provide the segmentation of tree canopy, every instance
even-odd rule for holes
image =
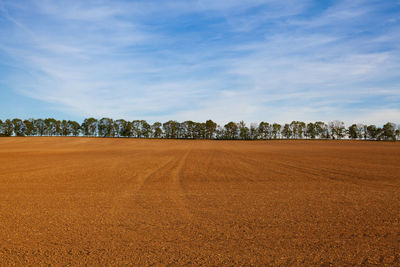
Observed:
[[[247,125],[243,120],[237,123],[232,121],[222,126],[209,119],[205,122],[195,122],[190,120],[182,122],[171,120],[163,123],[157,122],[150,124],[144,120],[127,121],[123,119],[114,120],[106,117],[100,119],[92,118],[86,118],[81,124],[75,121],[67,120],[57,120],[53,118],[37,119],[32,118],[23,120],[19,118],[0,120],[0,136],[69,136],[147,138],[186,139],[214,139],[237,140],[257,140],[280,139],[339,139],[368,140],[385,140],[389,141],[400,140],[400,126],[389,122],[380,127],[355,123],[346,128],[344,122],[336,120],[325,123],[320,121],[307,123],[300,121],[294,121],[284,124],[263,122]]]

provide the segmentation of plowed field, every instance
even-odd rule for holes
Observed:
[[[51,137],[47,138],[0,138],[0,265],[133,265],[288,265],[329,265],[374,264],[396,266],[400,265],[400,143],[349,141],[220,141],[66,138]]]

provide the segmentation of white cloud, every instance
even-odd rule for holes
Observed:
[[[156,120],[179,119],[205,120],[210,118],[222,123],[232,120],[259,121],[264,120],[282,122],[296,120],[369,119],[381,123],[398,115],[398,109],[389,106],[390,100],[382,104],[381,110],[366,116],[353,117],[348,110],[364,112],[363,108],[351,106],[366,101],[368,97],[387,98],[399,94],[399,29],[396,25],[372,36],[352,36],[352,31],[357,32],[364,27],[353,26],[363,20],[369,21],[374,7],[359,1],[340,1],[325,11],[309,16],[301,15],[312,3],[306,0],[300,4],[289,1],[165,1],[157,2],[103,1],[97,2],[54,1],[40,0],[21,6],[9,1],[3,5],[2,14],[15,26],[0,30],[0,38],[12,31],[12,37],[0,44],[0,51],[12,57],[25,74],[18,74],[9,82],[20,94],[46,102],[53,108],[78,117],[89,116]],[[196,15],[207,21],[214,17],[208,28],[189,30],[179,23],[183,16],[188,27],[197,26]]]

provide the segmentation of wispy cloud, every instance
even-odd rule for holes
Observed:
[[[17,2],[0,0],[0,54],[8,57],[15,70],[5,78],[8,87],[1,90],[13,90],[23,96],[39,100],[45,105],[64,114],[79,118],[87,116],[108,116],[127,119],[142,118],[152,121],[170,119],[216,120],[221,123],[231,120],[259,121],[263,120],[283,122],[295,119],[308,121],[312,120],[355,119],[367,122],[382,123],[386,120],[395,120],[400,110],[399,46],[400,40],[400,22],[395,20],[400,12],[398,3],[391,1],[380,3],[372,1],[336,1],[331,5],[323,5],[316,1],[255,1],[61,1],[40,0]]]

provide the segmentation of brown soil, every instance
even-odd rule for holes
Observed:
[[[0,138],[0,265],[130,265],[288,265],[381,265],[398,266],[400,262],[400,143],[382,142],[325,141],[256,141],[252,142],[230,141],[154,140],[82,138]]]

